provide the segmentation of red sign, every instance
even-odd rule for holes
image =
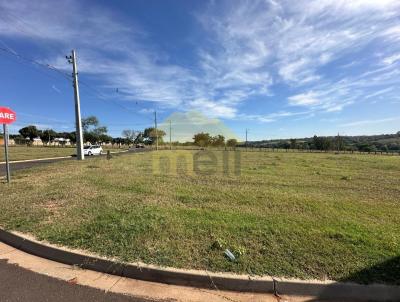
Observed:
[[[10,109],[5,107],[0,107],[0,124],[10,124],[16,121],[16,113]]]

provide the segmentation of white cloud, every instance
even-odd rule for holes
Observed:
[[[305,106],[316,105],[320,104],[320,102],[318,94],[312,91],[309,92],[300,94],[292,96],[288,98],[289,102],[290,105],[295,106]]]
[[[138,24],[98,5],[87,6],[76,0],[58,1],[56,6],[51,0],[35,2],[26,0],[16,1],[0,0],[2,15],[0,19],[0,36],[26,39],[44,47],[50,58],[53,65],[66,70],[71,68],[65,62],[63,51],[73,47],[78,49],[79,68],[82,75],[89,75],[98,79],[108,88],[118,88],[122,99],[127,100],[157,102],[157,106],[180,107],[200,110],[208,115],[226,118],[246,118],[238,109],[244,101],[257,97],[270,97],[275,84],[290,86],[294,92],[287,100],[290,106],[306,107],[313,111],[333,112],[339,111],[372,93],[374,88],[385,89],[384,85],[398,85],[400,72],[394,65],[400,59],[397,48],[384,50],[380,60],[387,66],[360,74],[345,76],[339,74],[327,75],[323,68],[335,61],[357,52],[375,41],[390,43],[400,38],[398,19],[400,15],[400,2],[388,0],[299,0],[294,2],[289,0],[275,1],[221,1],[210,2],[207,10],[196,14],[206,38],[192,49],[184,50],[196,57],[192,67],[172,63],[169,58]],[[279,109],[276,113],[252,115],[257,121],[268,122],[285,117]]]
[[[212,117],[218,117],[231,118],[235,117],[236,113],[236,109],[233,108],[225,105],[214,102],[209,100],[201,99],[196,99],[198,100],[194,100],[189,103],[189,108],[193,110],[197,110]]]
[[[385,37],[394,40],[400,40],[400,25],[394,25],[392,26],[391,26],[385,30],[384,29],[383,36]]]
[[[216,83],[227,72],[220,67],[246,70],[247,74],[252,74],[255,86],[261,81],[256,76],[261,68],[271,80],[263,82],[269,87],[276,83],[283,82],[289,85],[301,88],[299,93],[288,98],[289,105],[311,107],[316,110],[331,112],[339,111],[361,99],[364,93],[369,93],[367,88],[376,85],[382,85],[389,77],[388,70],[377,71],[375,76],[354,76],[335,79],[327,78],[321,68],[337,59],[347,56],[358,51],[383,35],[392,36],[397,33],[397,20],[400,10],[400,1],[371,1],[367,0],[345,1],[329,0],[301,1],[287,1],[243,1],[236,3],[223,5],[219,2],[213,2],[208,11],[200,19],[205,28],[212,34],[217,45],[222,46],[217,50],[203,51],[203,61]],[[392,84],[395,79],[396,70],[391,70]],[[248,61],[244,58],[249,56],[256,59]],[[259,42],[255,48],[254,40]]]
[[[261,123],[268,123],[277,121],[278,119],[292,117],[294,116],[309,115],[311,111],[301,112],[280,111],[272,113],[268,114],[261,115],[263,114],[247,114],[241,113],[237,114],[236,118],[240,120],[255,120]]]
[[[388,57],[386,57],[382,60],[383,64],[388,65],[390,65],[400,60],[400,53],[395,53],[397,54],[394,54]]]
[[[390,88],[386,88],[381,90],[375,91],[375,92],[368,95],[363,98],[366,99],[372,98],[378,96],[379,96],[388,92],[393,91],[394,87],[388,87]]]

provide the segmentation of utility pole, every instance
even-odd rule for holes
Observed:
[[[170,146],[170,150],[172,150],[172,138],[171,140],[172,136],[172,133],[171,120],[169,120],[169,134]]]
[[[72,74],[73,78],[73,82],[75,102],[75,111],[76,129],[76,133],[77,155],[77,160],[84,160],[83,143],[82,125],[80,107],[80,101],[78,81],[78,74],[77,65],[76,54],[75,50],[72,50],[72,55],[70,56],[66,56],[67,59],[69,63],[73,65],[73,72]]]
[[[158,136],[157,121],[157,115],[155,110],[154,112],[154,117],[155,127],[156,143],[156,150],[158,150]]]
[[[246,127],[246,140],[245,144],[246,150],[247,151],[248,137],[248,130]]]

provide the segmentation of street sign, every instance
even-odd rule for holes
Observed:
[[[16,113],[10,109],[5,107],[0,107],[0,124],[10,124],[16,121]]]
[[[9,140],[8,129],[7,125],[12,123],[16,121],[16,113],[10,109],[5,107],[0,107],[0,124],[3,124],[4,139],[5,155],[6,163],[7,181],[9,184],[11,179],[9,161],[9,154],[8,150]]]

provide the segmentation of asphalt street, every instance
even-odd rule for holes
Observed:
[[[12,264],[8,264],[5,260],[0,260],[0,302],[22,302],[26,301],[33,302],[38,302],[55,301],[59,302],[88,301],[104,302],[108,301],[117,302],[156,302],[156,300],[145,299],[107,292],[100,290],[71,283],[35,273]]]
[[[60,161],[70,160],[76,158],[68,158],[66,159],[56,159],[37,161],[27,162],[11,163],[10,165],[11,173],[18,170],[31,168],[40,165],[44,165],[57,162]],[[6,174],[6,165],[4,164],[0,164],[0,176],[5,176]]]
[[[11,163],[10,165],[11,173],[18,170],[31,168],[36,166],[49,164],[61,161],[70,160],[76,160],[75,156],[70,158],[42,160],[26,162]],[[112,154],[112,156],[120,156],[125,154],[150,151],[151,150],[145,149],[132,149],[127,152],[125,152],[117,154]],[[6,166],[3,162],[3,164],[0,164],[0,177],[5,176],[6,174]],[[90,157],[86,156],[85,159],[91,159],[96,157],[94,156]],[[105,156],[107,155],[103,155],[101,156]]]

